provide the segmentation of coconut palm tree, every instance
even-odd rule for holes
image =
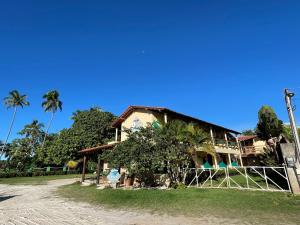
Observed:
[[[24,108],[22,107],[27,106],[29,106],[29,102],[25,99],[27,99],[27,95],[22,95],[16,90],[10,91],[8,96],[4,98],[4,105],[8,108],[14,108],[13,117],[9,127],[9,130],[4,143],[2,146],[0,157],[1,159],[4,150],[6,146],[7,142],[12,130],[15,120],[18,107]]]
[[[44,127],[44,124],[39,122],[38,120],[33,120],[32,123],[25,125],[23,129],[18,133],[21,135],[23,135],[30,140],[30,146],[32,150],[32,155],[35,151],[35,147],[41,143],[43,139],[44,133],[42,128]]]
[[[44,95],[43,94],[43,99],[46,100],[42,102],[42,107],[43,107],[45,112],[51,112],[51,117],[45,133],[44,138],[42,145],[42,149],[43,148],[45,143],[48,132],[53,120],[54,116],[58,109],[61,111],[62,109],[62,103],[59,98],[59,94],[58,91],[54,90],[53,90],[51,91],[50,91]]]

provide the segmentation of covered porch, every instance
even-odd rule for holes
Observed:
[[[103,151],[107,150],[112,149],[116,146],[117,143],[110,143],[112,144],[107,144],[91,148],[84,149],[78,152],[83,156],[83,162],[82,173],[80,182],[83,183],[84,183],[86,179],[87,165],[89,160],[95,161],[97,162],[96,171],[96,181],[95,181],[97,185],[100,183],[100,177],[101,171],[103,174],[108,167],[107,163],[100,159],[102,158],[100,157]]]
[[[217,148],[215,153],[211,153],[203,151],[197,151],[193,158],[195,165],[196,168],[217,168],[230,167],[243,166],[243,162],[241,156],[238,152],[234,151],[218,151]]]

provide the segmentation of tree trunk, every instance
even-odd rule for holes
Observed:
[[[52,123],[54,116],[55,113],[53,111],[52,114],[47,128],[45,133],[44,138],[42,145],[42,150],[44,147],[44,143],[45,145],[46,138],[48,134],[49,129]]]
[[[1,159],[4,152],[4,150],[6,146],[8,140],[12,130],[13,125],[15,120],[17,109],[16,105],[14,108],[14,111],[13,116],[9,129],[9,131],[6,138],[1,150],[0,159]]]

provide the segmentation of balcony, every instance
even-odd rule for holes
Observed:
[[[253,154],[255,155],[255,154],[259,153],[255,147],[256,146],[243,146],[242,149],[242,155],[245,156]]]
[[[235,141],[230,140],[226,141],[225,139],[216,139],[215,137],[214,142],[215,149],[217,153],[230,154],[240,154],[239,146],[237,142]]]
[[[229,140],[227,141],[223,139],[214,139],[215,143],[215,146],[226,148],[239,149],[239,147],[236,141],[231,141]]]

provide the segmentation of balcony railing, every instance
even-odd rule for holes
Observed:
[[[236,141],[232,141],[228,140],[226,143],[226,140],[222,139],[214,139],[215,143],[216,146],[232,148],[238,149],[239,148],[237,143]]]
[[[253,154],[257,153],[255,146],[243,146],[242,149],[242,154],[247,154],[245,155]]]

